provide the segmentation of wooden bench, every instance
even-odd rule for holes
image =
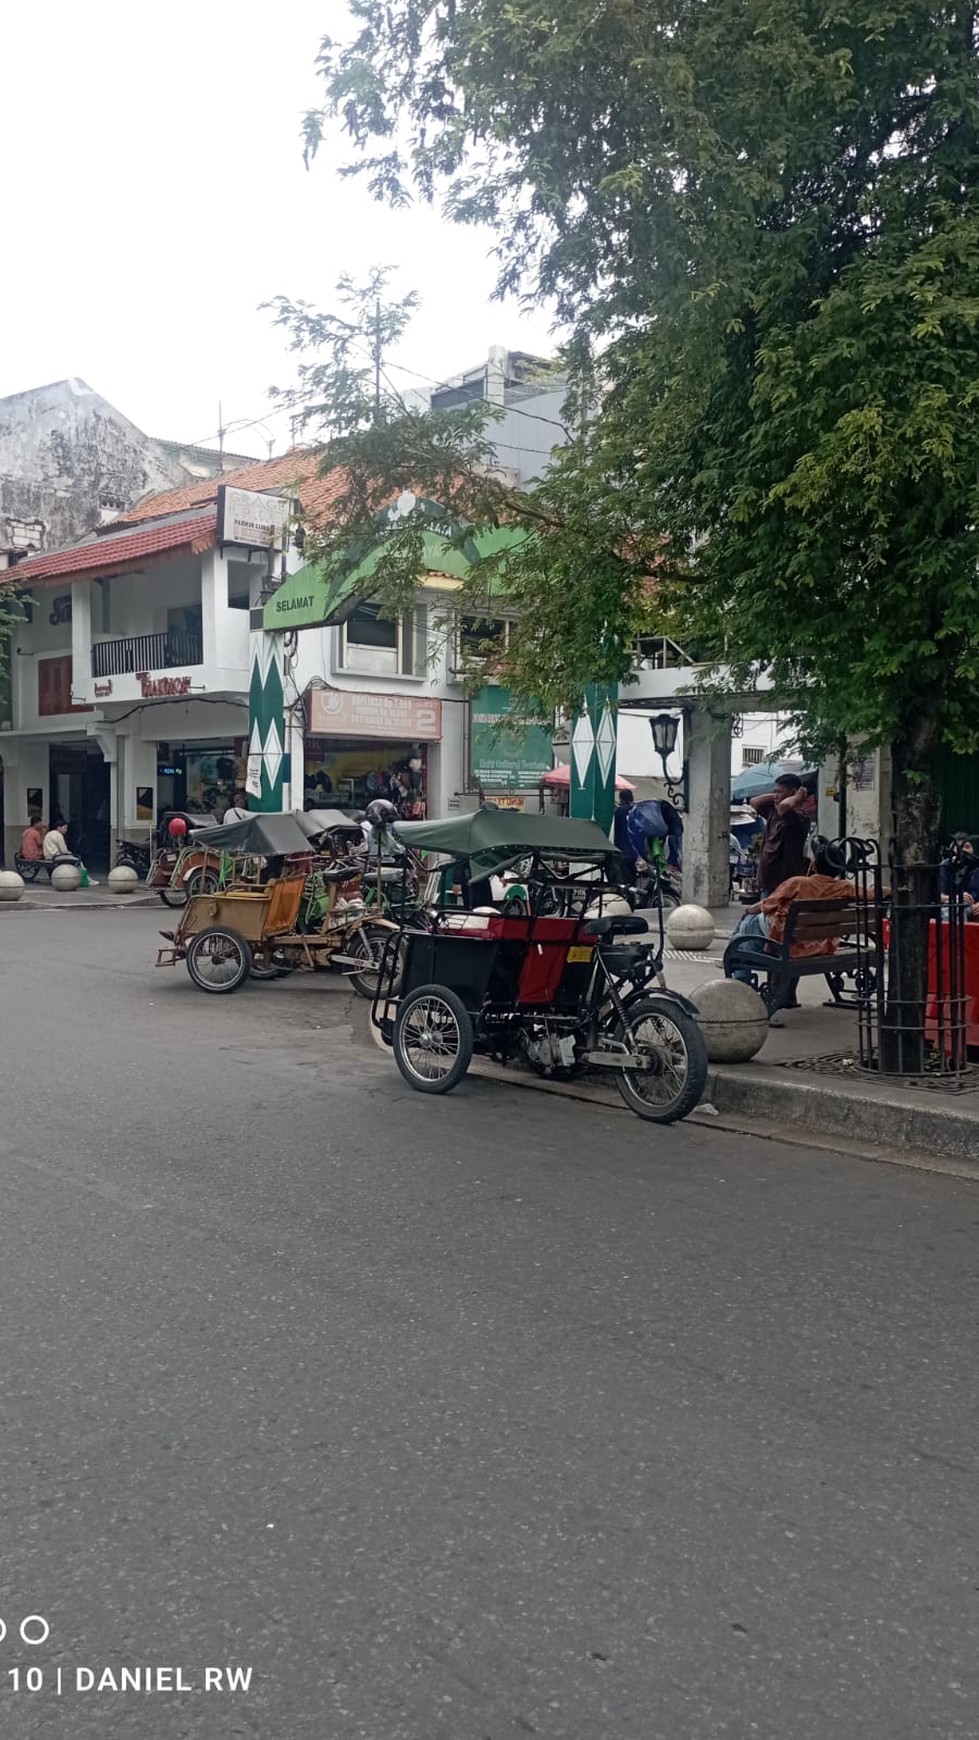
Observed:
[[[723,960],[725,977],[732,978],[735,968],[749,969],[757,986],[758,975],[767,974],[767,982],[759,990],[771,1018],[783,1007],[800,977],[823,976],[827,979],[835,1002],[843,1006],[842,981],[845,976],[862,974],[867,966],[868,947],[858,951],[854,946],[816,954],[792,956],[792,943],[841,943],[861,932],[866,940],[869,911],[852,899],[793,901],[788,909],[783,937],[777,942],[751,936],[732,937],[725,950]]]

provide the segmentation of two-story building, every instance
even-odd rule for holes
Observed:
[[[0,580],[26,599],[27,616],[11,640],[11,715],[0,723],[5,848],[8,862],[31,815],[61,815],[75,826],[81,854],[95,867],[107,865],[117,838],[146,839],[164,807],[221,813],[246,776],[252,664],[273,566],[280,579],[282,555],[272,562],[263,526],[248,527],[248,517],[267,521],[278,545],[296,495],[308,520],[328,512],[332,492],[308,455],[294,453],[152,498],[80,544],[27,558]],[[404,808],[444,814],[502,790],[496,737],[489,743],[465,690],[457,637],[441,629],[453,581],[434,573],[425,577],[411,611],[394,620],[363,594],[327,625],[293,631],[284,612],[284,805],[325,799],[360,807],[377,793],[390,793]],[[226,502],[235,491],[246,491],[244,520],[231,521]],[[296,580],[302,557],[286,535],[285,564]],[[525,790],[533,784],[533,770],[521,769]]]

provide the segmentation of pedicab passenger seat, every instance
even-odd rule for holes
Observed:
[[[264,929],[266,935],[276,935],[288,933],[295,929],[306,882],[305,876],[280,879],[271,885],[272,891],[265,920]]]

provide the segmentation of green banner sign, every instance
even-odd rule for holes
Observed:
[[[512,792],[536,789],[542,775],[550,771],[553,765],[553,733],[538,722],[513,726],[502,723],[510,707],[509,690],[494,685],[485,687],[474,696],[471,703],[470,766],[473,786],[487,791]]]

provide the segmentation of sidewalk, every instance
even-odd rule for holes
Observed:
[[[0,901],[0,914],[42,910],[90,910],[108,907],[112,908],[160,905],[158,894],[139,883],[137,894],[117,895],[109,887],[105,876],[96,877],[97,885],[68,892],[52,889],[46,876],[32,884],[26,884],[22,897],[17,901]]]
[[[833,1006],[825,979],[809,977],[798,982],[799,1009],[780,1011],[757,1058],[744,1065],[712,1065],[707,1097],[720,1116],[730,1116],[758,1130],[785,1135],[789,1128],[801,1138],[817,1137],[852,1150],[856,1146],[967,1164],[979,1178],[979,1079],[973,1091],[951,1092],[934,1084],[874,1076],[860,1069],[856,1010]],[[677,958],[668,943],[663,972],[668,986],[696,1000],[697,987],[721,974],[723,949],[740,916],[740,908],[733,906],[715,912],[715,943],[698,958]]]
[[[830,1005],[829,988],[821,977],[798,981],[799,1009],[780,1011],[757,1058],[743,1065],[711,1065],[704,1101],[692,1117],[713,1125],[907,1165],[979,1179],[979,1089],[956,1093],[928,1085],[877,1078],[860,1070],[856,1011]],[[697,988],[721,975],[724,944],[738,922],[741,907],[733,905],[714,911],[715,939],[708,950],[696,953],[674,951],[667,942],[663,973],[668,986],[696,1001]],[[571,1085],[549,1083],[476,1059],[472,1069],[542,1091],[584,1099],[606,1107],[626,1111],[615,1085],[594,1075]],[[852,1056],[853,1063],[828,1062]]]

